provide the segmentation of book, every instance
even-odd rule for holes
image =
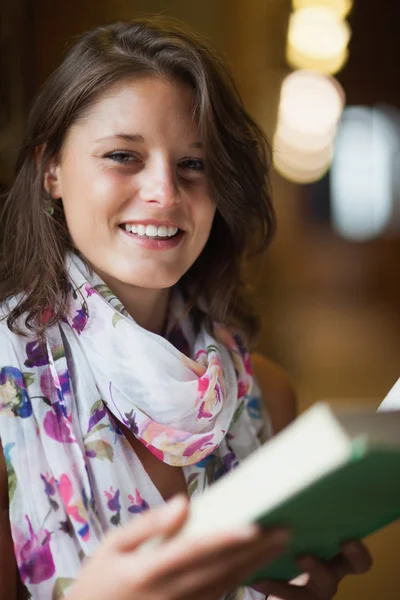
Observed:
[[[286,526],[292,531],[292,540],[286,553],[255,573],[247,583],[269,578],[288,581],[301,574],[295,562],[295,557],[308,554],[324,560],[339,554],[341,542],[353,539],[361,539],[387,525],[400,517],[400,412],[346,412],[337,415],[327,403],[318,402],[301,415],[285,429],[247,458],[234,470],[220,479],[192,502],[189,518],[179,535],[193,538],[208,535],[239,525],[252,522],[260,523],[263,527]],[[393,395],[397,395],[400,407],[400,380],[389,394],[393,405]]]

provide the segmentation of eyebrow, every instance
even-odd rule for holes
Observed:
[[[115,138],[122,139],[126,141],[144,143],[145,140],[143,136],[139,134],[127,134],[122,133],[118,134],[115,134],[108,136],[103,137],[95,140],[96,143]],[[188,145],[189,148],[203,149],[203,144],[199,140]]]
[[[97,139],[95,142],[99,142],[115,138],[123,139],[129,141],[135,142],[139,142],[143,143],[144,141],[144,137],[139,134],[126,134],[120,133],[122,134],[114,134]]]

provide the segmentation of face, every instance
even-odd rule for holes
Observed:
[[[157,289],[165,289],[175,284],[193,264],[203,249],[209,236],[215,212],[215,206],[209,195],[203,160],[203,151],[197,126],[192,117],[192,95],[190,89],[182,84],[159,78],[148,78],[121,83],[104,94],[85,117],[74,124],[69,131],[57,162],[48,171],[46,183],[53,198],[61,197],[68,228],[75,246],[87,259],[94,269],[110,285]]]

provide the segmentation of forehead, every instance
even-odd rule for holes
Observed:
[[[198,127],[193,117],[194,97],[192,90],[183,83],[162,77],[143,77],[124,80],[104,91],[83,116],[72,126],[70,130],[84,130],[86,134],[109,136],[118,133],[141,133],[144,137],[157,134],[178,137],[182,135],[197,135]]]

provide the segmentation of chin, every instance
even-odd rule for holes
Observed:
[[[183,275],[181,272],[177,273],[160,273],[160,270],[148,271],[145,273],[126,273],[126,275],[122,277],[114,276],[129,285],[140,288],[147,289],[165,289],[170,288],[177,284]]]

